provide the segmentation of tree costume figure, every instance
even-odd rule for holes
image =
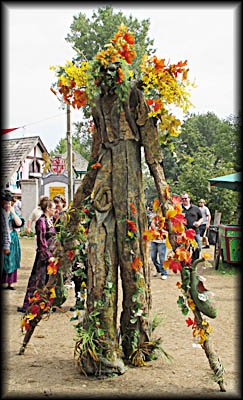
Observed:
[[[104,306],[100,311],[100,326],[107,334],[113,343],[117,336],[117,316],[118,266],[120,266],[123,294],[123,308],[121,316],[121,329],[122,345],[124,354],[128,359],[134,349],[132,344],[136,339],[137,345],[149,341],[147,321],[142,315],[148,316],[151,303],[150,294],[150,274],[148,270],[148,255],[147,242],[143,240],[143,234],[147,228],[147,220],[144,199],[141,164],[141,146],[144,146],[147,163],[155,165],[162,161],[157,133],[152,119],[147,118],[148,110],[142,93],[135,84],[131,89],[126,102],[122,103],[119,109],[116,103],[117,95],[113,93],[112,82],[110,87],[95,99],[95,106],[92,111],[95,127],[93,138],[97,152],[95,156],[100,166],[97,170],[93,190],[93,206],[96,214],[91,221],[88,236],[89,249],[88,254],[88,278],[87,299],[88,309],[92,310],[96,301],[103,299]],[[135,314],[133,297],[137,294],[138,288],[140,288],[139,301],[142,305],[142,314],[135,323],[130,321]],[[114,290],[109,299],[104,293],[104,288],[111,283]],[[141,274],[140,280],[135,277],[137,267]],[[109,77],[109,68],[106,73]]]
[[[154,358],[154,353],[160,346],[160,340],[152,342],[149,317],[151,307],[150,274],[148,262],[148,243],[157,233],[147,229],[147,219],[144,201],[141,161],[141,148],[143,147],[146,161],[156,186],[159,199],[155,199],[154,208],[160,231],[164,228],[168,231],[167,246],[171,248],[173,253],[163,265],[181,273],[183,294],[177,302],[185,316],[191,307],[195,318],[187,323],[193,326],[193,334],[198,336],[221,389],[224,390],[223,368],[210,341],[210,325],[201,316],[200,311],[213,319],[216,315],[211,292],[205,289],[196,274],[196,265],[191,265],[190,246],[195,244],[195,231],[184,229],[185,222],[180,204],[180,199],[170,196],[162,165],[161,145],[167,145],[170,136],[178,136],[180,122],[167,110],[171,102],[186,111],[189,106],[186,61],[166,66],[164,60],[153,56],[150,60],[143,59],[141,80],[135,80],[127,67],[135,57],[134,38],[122,24],[118,32],[92,62],[68,63],[63,67],[55,68],[58,79],[54,93],[77,109],[89,103],[94,124],[91,155],[87,172],[69,207],[61,235],[61,244],[55,252],[56,259],[52,274],[45,289],[48,310],[56,281],[55,274],[59,268],[71,272],[72,263],[81,267],[74,273],[83,278],[82,288],[86,287],[87,305],[82,321],[76,325],[78,335],[75,350],[80,371],[86,375],[105,376],[125,373],[125,363],[130,362],[135,366],[143,366],[145,362]],[[122,283],[123,297],[119,330],[117,326],[118,275],[119,268]],[[31,335],[27,333],[27,337],[20,351],[22,355]],[[32,323],[32,332],[36,323]],[[40,320],[37,313],[36,322]]]

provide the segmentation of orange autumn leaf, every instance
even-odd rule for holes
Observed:
[[[187,264],[190,259],[190,252],[185,249],[184,247],[181,247],[176,249],[176,253],[178,256],[178,260],[181,261],[185,261]]]
[[[170,219],[175,217],[177,213],[177,210],[172,209],[168,209],[170,210],[167,210],[166,217],[166,219]]]
[[[118,79],[117,80],[118,84],[121,84],[123,79],[125,76],[121,68],[118,68]]]
[[[128,42],[126,43],[133,44],[135,43],[135,39],[133,35],[129,34],[129,32],[126,32],[124,36],[124,39]]]
[[[91,165],[91,167],[92,169],[101,168],[101,164],[98,162],[94,163],[96,164]]]
[[[52,275],[50,274],[54,274],[54,276],[57,272],[59,267],[59,263],[56,261],[51,261],[49,265],[47,267],[47,274]]]
[[[163,263],[163,267],[166,269],[170,267],[170,265],[173,260],[169,258],[169,259],[164,261]]]
[[[143,264],[140,259],[139,257],[135,257],[135,258],[132,263],[131,265],[133,270],[136,272],[138,272],[139,268],[143,266]]]
[[[196,306],[194,302],[191,298],[189,298],[187,299],[188,305],[191,309],[193,312],[196,308]]]
[[[133,203],[130,203],[130,205],[132,209],[133,214],[135,215],[136,213],[136,209]]]
[[[184,225],[180,222],[176,222],[174,223],[173,224],[173,231],[178,232],[176,233],[182,234],[184,231]]]
[[[70,260],[73,260],[74,256],[74,251],[72,250],[68,250],[68,255]]]
[[[147,230],[144,232],[143,239],[147,241],[151,241],[155,239],[159,234],[155,231],[151,230]]]
[[[155,213],[158,209],[160,204],[160,201],[156,198],[155,197],[153,204],[153,209]]]
[[[152,99],[148,99],[147,101],[146,99],[146,102],[148,105],[152,105],[153,104],[153,100]]]
[[[178,281],[176,284],[176,285],[178,288],[179,289],[183,288],[182,287],[182,283]]]
[[[176,203],[174,207],[175,211],[176,209],[179,215],[180,214],[182,213],[182,205],[181,207],[180,203]]]
[[[128,228],[130,231],[131,229],[134,234],[137,229],[138,231],[138,228],[136,226],[135,222],[134,222],[130,220],[126,219],[126,221],[128,224]]]
[[[213,257],[208,253],[204,253],[203,256],[204,259],[209,259]]]

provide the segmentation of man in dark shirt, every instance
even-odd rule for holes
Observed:
[[[187,229],[194,229],[196,234],[195,237],[196,243],[197,241],[198,247],[194,250],[193,248],[192,255],[192,263],[197,259],[199,258],[201,250],[201,241],[199,227],[203,222],[203,219],[202,214],[200,208],[190,203],[190,198],[188,194],[187,193],[183,193],[181,197],[182,199],[182,206],[183,212],[182,212],[184,216],[187,221]]]

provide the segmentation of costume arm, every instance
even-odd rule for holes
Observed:
[[[138,90],[137,92],[138,100],[138,104],[136,110],[136,124],[139,126],[142,144],[144,148],[146,162],[147,162],[150,172],[154,179],[154,180],[164,217],[168,209],[167,190],[168,186],[166,182],[163,168],[162,163],[162,153],[159,141],[158,132],[155,124],[153,119],[148,117],[149,110],[147,105],[145,102],[142,92]],[[177,246],[176,241],[176,234],[173,230],[172,222],[169,219],[167,222],[168,227],[169,239],[172,246],[173,250],[175,250]]]

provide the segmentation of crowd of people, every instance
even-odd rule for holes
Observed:
[[[17,311],[25,313],[28,303],[28,299],[32,295],[35,288],[44,286],[48,282],[47,266],[53,259],[53,252],[55,248],[56,242],[55,238],[60,228],[58,221],[61,221],[62,217],[66,210],[67,204],[65,197],[59,193],[51,200],[46,196],[40,196],[39,204],[32,212],[26,224],[26,233],[30,234],[34,227],[35,231],[36,251],[36,255],[34,263],[29,279],[22,307],[18,307]],[[17,288],[12,285],[17,282],[17,272],[20,267],[21,255],[21,251],[18,230],[23,227],[25,222],[21,214],[21,202],[16,198],[12,196],[11,192],[5,190],[2,194],[2,211],[1,209],[2,241],[1,280],[1,284],[8,284],[4,289],[14,290]],[[182,213],[187,222],[186,229],[194,229],[195,233],[195,239],[198,245],[197,249],[192,249],[192,262],[199,258],[202,247],[202,243],[205,243],[205,249],[210,247],[208,239],[211,219],[211,215],[204,199],[200,199],[199,203],[199,207],[191,203],[189,194],[185,192],[181,195],[182,209]],[[166,239],[167,231],[163,229],[157,237],[150,242],[150,254],[155,270],[153,277],[160,276],[163,281],[168,278],[168,271],[162,266],[166,258]],[[58,289],[57,302],[60,308],[66,298],[65,285],[65,278],[60,272]],[[152,209],[148,207],[147,212],[149,229],[159,231],[154,219]],[[75,275],[73,279],[75,286],[75,296],[77,296],[79,290],[80,282],[75,282]],[[74,310],[75,306],[70,308]]]

